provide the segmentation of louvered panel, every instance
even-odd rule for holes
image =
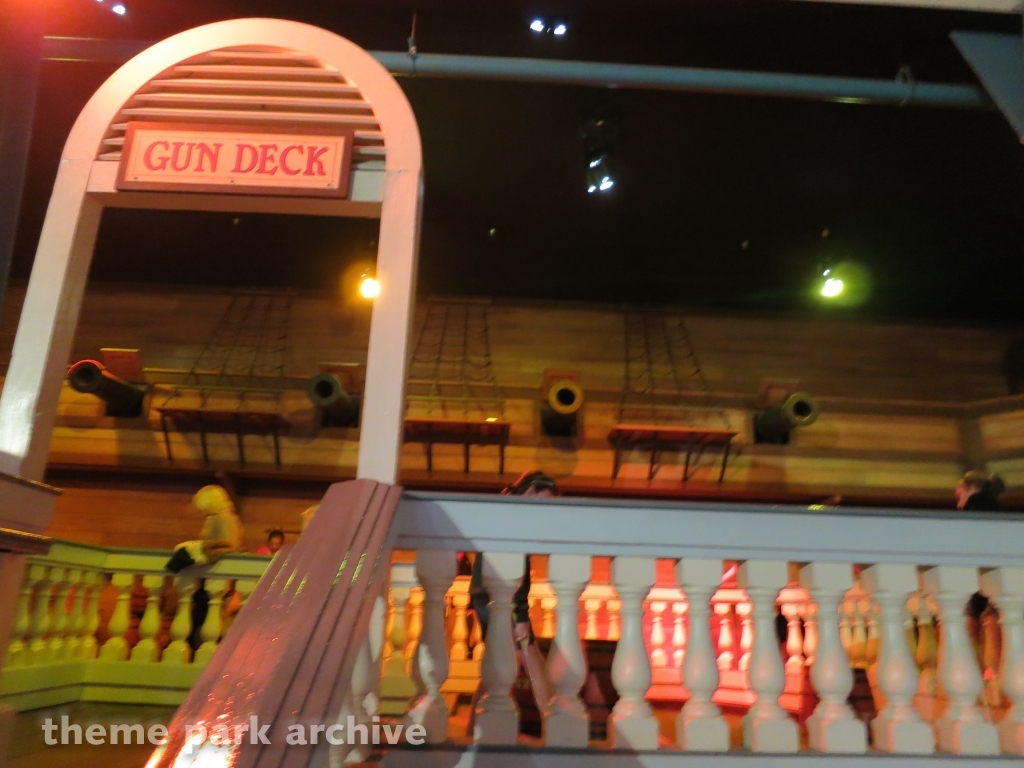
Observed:
[[[212,51],[206,54],[205,57],[214,60],[226,60],[252,62],[263,64],[274,62],[286,64],[297,64],[307,66],[319,67],[318,61],[311,55],[299,52],[289,51],[243,50],[233,49]]]
[[[189,78],[170,78],[151,81],[148,87],[174,91],[183,90],[195,92],[216,91],[235,91],[240,92],[253,91],[281,93],[328,94],[338,97],[353,96],[361,96],[358,87],[338,82],[314,82],[283,80],[245,80]]]
[[[354,133],[353,161],[365,167],[375,167],[386,155],[383,138],[371,105],[363,99],[358,87],[347,81],[342,72],[321,65],[314,57],[300,52],[264,47],[249,46],[209,52],[182,62],[145,86],[124,106],[104,137],[99,160],[120,161],[128,120],[251,125],[274,128],[286,123],[351,129]]]
[[[372,108],[367,102],[348,99],[314,98],[310,97],[301,98],[293,97],[254,95],[194,93],[146,93],[135,95],[134,100],[146,103],[164,105],[208,105],[214,107],[235,107],[253,109],[278,108],[288,108],[298,110],[322,110],[356,112],[372,112]]]
[[[213,64],[201,64],[199,65],[179,65],[172,68],[173,72],[179,74],[194,74],[206,77],[218,77],[233,78],[241,76],[248,77],[260,77],[269,79],[290,78],[312,78],[337,79],[340,74],[334,69],[316,69],[304,67],[278,66],[256,66]]]
[[[257,124],[262,125],[278,123],[323,124],[342,127],[365,127],[377,125],[376,117],[338,114],[303,112],[281,112],[221,109],[142,107],[131,107],[122,110],[122,114],[134,118],[147,120],[201,122],[229,122],[241,124]]]

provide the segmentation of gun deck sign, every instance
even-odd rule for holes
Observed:
[[[117,184],[117,189],[344,197],[348,195],[353,131],[309,132],[269,131],[247,127],[130,122],[127,129]]]

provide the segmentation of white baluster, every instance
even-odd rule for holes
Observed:
[[[909,651],[904,622],[908,595],[917,589],[917,571],[914,566],[897,564],[876,564],[865,569],[860,576],[864,588],[872,594],[880,609],[881,635],[876,677],[878,685],[886,698],[886,705],[871,724],[874,748],[888,752],[908,754],[928,754],[934,752],[934,739],[931,727],[922,721],[912,703],[917,687],[918,669]]]
[[[582,555],[555,554],[550,556],[548,570],[549,581],[557,599],[555,623],[555,635],[548,655],[547,670],[553,689],[552,699],[547,707],[539,701],[544,719],[544,742],[546,747],[586,747],[589,739],[588,713],[578,694],[587,677],[587,666],[578,631],[579,601],[590,577],[591,557]]]
[[[88,660],[96,658],[98,651],[96,635],[99,627],[100,618],[99,613],[99,596],[102,581],[100,573],[93,571],[86,571],[83,575],[83,620],[80,634],[79,657]]]
[[[174,580],[178,595],[178,601],[175,614],[169,630],[170,641],[165,649],[161,659],[162,663],[180,665],[189,663],[192,658],[192,650],[188,642],[188,638],[192,630],[191,618],[192,604],[192,597],[196,582],[194,578],[188,577],[179,577]]]
[[[409,658],[407,654],[411,653],[407,620],[410,616],[409,603],[416,581],[414,564],[392,564],[389,597],[388,617],[385,623],[389,653],[383,667],[383,674],[380,683],[382,715],[405,716],[409,704],[417,693],[417,688],[409,673]],[[415,656],[411,664],[416,665]]]
[[[598,599],[588,599],[584,601],[584,607],[586,614],[586,622],[585,639],[590,640],[594,640],[598,639],[598,614],[602,602]]]
[[[753,621],[751,615],[752,607],[750,603],[738,603],[735,607],[735,613],[736,619],[740,624],[740,639],[739,644],[740,654],[738,666],[738,670],[745,671],[749,670],[751,655],[751,651],[753,644]]]
[[[691,696],[676,719],[677,744],[683,749],[713,752],[721,752],[729,749],[729,727],[717,706],[710,701],[717,688],[719,681],[718,668],[711,637],[710,622],[710,600],[720,583],[722,574],[722,564],[720,560],[684,558],[676,566],[677,581],[688,597],[690,622],[689,643],[682,668],[682,679]]]
[[[999,609],[1003,640],[1000,676],[1005,694],[1012,704],[998,727],[1001,751],[1009,754],[1024,755],[1024,568],[997,568],[982,574],[983,592],[994,601]]]
[[[802,674],[805,660],[803,654],[804,639],[799,615],[800,607],[794,603],[787,603],[782,606],[782,612],[787,621],[787,636],[785,646],[787,657],[785,669],[787,675],[798,675]]]
[[[124,636],[129,627],[129,610],[130,596],[134,583],[134,575],[129,573],[114,573],[111,578],[111,583],[117,590],[117,600],[112,614],[108,624],[108,638],[100,650],[99,658],[106,661],[125,661],[128,657],[128,645]]]
[[[649,602],[649,608],[651,615],[651,629],[650,642],[651,650],[649,654],[652,668],[662,668],[668,666],[668,658],[664,647],[667,639],[664,627],[663,614],[668,608],[668,603],[659,600]]]
[[[65,631],[67,639],[63,652],[63,658],[70,660],[77,660],[81,658],[81,636],[86,619],[83,612],[85,593],[85,575],[81,569],[70,569],[68,573],[68,584],[73,593]]]
[[[221,636],[222,631],[221,608],[227,583],[224,579],[207,579],[205,581],[205,589],[209,597],[208,612],[202,626],[200,635],[203,642],[196,651],[193,663],[201,667],[206,665],[215,652]]]
[[[364,725],[369,730],[372,726],[374,716],[378,713],[381,656],[387,610],[386,598],[380,594],[375,600],[368,627],[367,634],[360,643],[350,680],[351,698],[349,703],[356,725]],[[362,763],[369,759],[373,750],[373,744],[351,744],[343,759],[347,764]]]
[[[939,606],[941,625],[938,663],[940,680],[949,700],[947,711],[933,724],[939,749],[958,754],[981,755],[999,754],[998,732],[995,726],[985,721],[976,704],[983,682],[975,655],[966,630],[965,606],[968,599],[979,586],[978,569],[961,566],[940,566],[927,569],[923,574],[923,587],[934,599]]]
[[[784,669],[774,630],[775,602],[780,590],[788,584],[788,563],[781,561],[746,561],[739,566],[738,583],[747,592],[753,607],[754,637],[749,674],[750,685],[757,698],[743,720],[744,746],[756,752],[797,752],[799,745],[797,725],[779,705],[778,700],[784,689],[785,681]]]
[[[804,623],[804,649],[803,653],[806,666],[812,666],[814,662],[817,649],[818,638],[817,629],[817,607],[812,603],[807,603],[804,607],[803,615]]]
[[[918,689],[915,695],[915,707],[926,722],[933,723],[937,716],[939,694],[937,676],[938,638],[933,612],[926,595],[920,593],[912,598],[910,602],[917,628],[917,644],[915,650],[915,661],[920,671],[918,681]]]
[[[146,607],[138,628],[139,640],[131,652],[130,660],[134,662],[149,663],[157,662],[159,655],[159,649],[155,639],[160,627],[160,614],[159,605],[164,581],[164,577],[160,575],[145,575],[142,580],[142,585],[147,593]]]
[[[452,596],[453,612],[453,620],[451,637],[452,643],[450,650],[449,657],[452,662],[465,661],[468,657],[468,628],[467,611],[470,601],[470,595],[467,591],[457,593]]]
[[[734,636],[732,618],[733,605],[728,603],[716,603],[713,610],[719,617],[719,628],[717,648],[718,652],[717,665],[720,671],[728,671],[732,669],[735,656],[733,649],[734,643]]]
[[[490,597],[488,626],[485,641],[486,648],[481,664],[481,694],[475,714],[474,727],[474,742],[478,744],[495,745],[516,744],[518,737],[519,713],[515,702],[509,692],[516,676],[517,668],[513,647],[511,629],[512,597],[523,572],[523,555],[507,553],[483,553],[483,583]]]
[[[31,640],[30,631],[33,625],[29,610],[33,593],[46,571],[43,567],[30,565],[25,569],[13,622],[11,638],[6,659],[7,666],[20,666],[29,663],[29,647]]]
[[[653,750],[658,748],[659,725],[644,697],[651,683],[651,666],[644,640],[642,624],[644,600],[656,581],[655,559],[632,557],[616,557],[612,563],[612,578],[621,602],[622,636],[618,643],[612,666],[612,681],[620,697],[608,721],[608,736],[614,749]]]
[[[621,623],[622,619],[621,615],[622,603],[620,599],[608,599],[605,604],[608,615],[608,626],[606,639],[609,641],[618,641],[621,636]]]
[[[71,587],[68,577],[69,573],[66,568],[52,568],[50,576],[51,581],[54,587],[54,597],[49,637],[46,654],[49,661],[54,662],[66,659],[66,655],[68,639],[67,635],[69,616],[68,600]]]
[[[839,609],[845,593],[853,584],[851,565],[842,563],[812,562],[800,568],[800,582],[819,607],[819,631],[817,657],[811,672],[811,681],[820,701],[807,723],[810,748],[821,752],[862,753],[867,750],[867,735],[864,723],[857,718],[846,701],[853,686],[853,678],[848,657],[843,649],[839,634]]]
[[[33,610],[29,631],[26,638],[27,644],[26,662],[30,665],[45,664],[48,660],[48,645],[46,639],[50,626],[52,618],[51,608],[52,604],[52,591],[53,585],[50,579],[51,570],[43,566],[31,566],[36,576],[35,604]]]
[[[405,719],[407,726],[417,724],[425,727],[427,743],[441,743],[447,739],[447,706],[439,691],[448,676],[449,661],[445,638],[445,596],[456,575],[456,555],[453,551],[424,549],[416,552],[416,576],[424,592],[422,626],[416,651],[415,664],[426,692],[415,702]],[[395,624],[399,624],[404,618],[397,611],[397,600]],[[504,627],[508,634],[510,618],[506,617]],[[521,569],[522,556],[515,556]],[[398,653],[397,644],[392,654]]]
[[[673,666],[681,669],[684,663],[687,641],[686,630],[684,620],[684,615],[687,611],[688,607],[688,603],[681,601],[675,601],[672,606],[672,610],[675,617],[672,643],[675,649],[673,653]]]

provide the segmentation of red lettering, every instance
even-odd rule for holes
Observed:
[[[184,142],[174,142],[171,166],[173,170],[179,172],[187,170],[190,163],[192,151],[195,143],[190,141],[187,146],[187,153],[183,162],[179,162],[179,154]]]
[[[158,165],[154,165],[152,156],[153,150],[158,146],[162,144],[165,150],[169,148],[168,141],[157,141],[148,146],[143,156],[143,162],[146,168],[151,171],[161,171],[166,168],[169,158],[165,156],[158,159]]]
[[[287,160],[290,152],[297,150],[301,153],[302,149],[302,145],[290,145],[282,151],[279,157],[279,167],[286,175],[296,175],[302,171],[301,166],[294,170],[288,165]]]
[[[223,145],[220,143],[215,143],[212,150],[206,143],[200,143],[197,145],[198,157],[196,172],[203,172],[203,163],[204,159],[209,159],[209,171],[216,172],[220,149]]]
[[[325,147],[319,148],[315,146],[310,146],[307,151],[307,163],[304,175],[312,175],[325,176],[326,172],[320,157],[328,151],[329,147]],[[319,170],[314,174],[313,169],[314,163]]]
[[[259,166],[256,171],[257,174],[275,175],[278,170],[276,164],[272,167],[268,168],[268,163],[275,163],[275,158],[272,153],[277,151],[277,144],[260,144],[260,155]]]
[[[259,159],[259,154],[255,146],[248,144],[238,144],[237,149],[236,162],[232,172],[235,173],[249,173],[255,168]],[[251,153],[251,160],[245,168],[242,167],[243,159],[246,149]]]

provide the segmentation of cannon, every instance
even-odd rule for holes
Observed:
[[[577,433],[577,418],[584,401],[582,390],[578,382],[570,379],[561,379],[556,381],[549,387],[546,398],[541,405],[541,419],[542,433],[549,436],[568,437],[575,437]]]
[[[753,419],[755,443],[785,445],[789,443],[791,429],[812,425],[817,420],[819,413],[818,405],[809,393],[801,391],[790,395],[782,405],[767,409],[755,414]]]
[[[96,395],[106,403],[106,415],[114,417],[138,417],[142,415],[144,396],[144,390],[129,383],[113,374],[100,362],[88,358],[77,362],[68,370],[68,382],[74,391]]]
[[[347,392],[341,382],[334,374],[325,372],[315,375],[307,381],[306,392],[308,399],[319,408],[322,415],[321,426],[334,427],[353,427],[358,425],[359,407],[358,399]]]

